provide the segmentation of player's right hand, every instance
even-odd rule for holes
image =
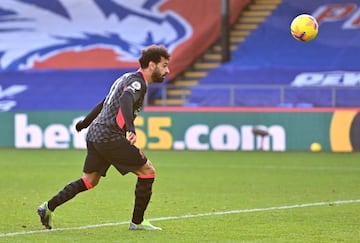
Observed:
[[[83,128],[83,126],[82,121],[84,120],[81,120],[77,122],[75,126],[77,132],[80,132]]]

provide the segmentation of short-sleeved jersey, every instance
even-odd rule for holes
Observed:
[[[120,128],[117,122],[117,118],[121,112],[121,106],[127,104],[121,104],[120,99],[124,92],[129,92],[133,97],[132,117],[123,119],[129,119],[133,122],[136,116],[136,113],[142,109],[144,99],[147,89],[147,84],[143,77],[142,73],[139,71],[137,72],[127,73],[118,78],[111,87],[104,101],[103,106],[101,111],[89,127],[87,135],[87,141],[96,142],[109,142],[118,140],[122,138],[126,135],[126,126]]]

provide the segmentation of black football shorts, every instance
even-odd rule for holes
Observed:
[[[98,143],[92,142],[87,141],[87,154],[83,168],[83,172],[88,173],[95,172],[99,172],[100,175],[105,176],[108,169],[112,165],[123,175],[124,175],[139,168],[146,163],[147,159],[141,150],[135,146],[130,144],[130,143],[125,137],[120,140],[111,142],[102,143]]]

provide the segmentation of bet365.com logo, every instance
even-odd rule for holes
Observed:
[[[345,152],[360,151],[360,113],[357,111],[336,111],[333,115],[330,127],[330,139],[332,151],[337,152]]]

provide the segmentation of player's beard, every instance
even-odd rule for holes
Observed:
[[[164,80],[165,76],[161,74],[158,67],[157,66],[151,76],[153,81],[153,82],[160,83]]]

